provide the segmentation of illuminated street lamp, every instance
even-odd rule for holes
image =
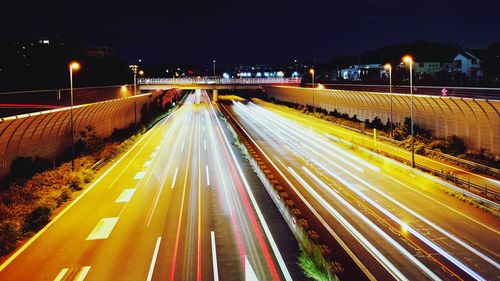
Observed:
[[[389,77],[389,81],[390,99],[390,134],[392,135],[393,113],[393,109],[392,90],[392,68],[391,64],[388,63],[384,65],[384,68],[387,72],[388,70]]]
[[[314,79],[315,71],[312,67],[309,71],[310,75],[311,73],[312,79],[312,88],[314,88]]]
[[[137,73],[141,76],[145,75],[143,70],[138,71],[138,65],[129,65],[129,67],[132,71],[134,75],[134,90],[133,95],[136,96],[137,94]],[[134,124],[137,125],[137,116],[136,103],[137,99],[135,97],[134,100]]]
[[[70,101],[71,105],[70,106],[71,126],[71,135],[72,155],[72,170],[73,172],[75,167],[74,162],[75,155],[74,142],[74,129],[73,108],[74,104],[73,85],[73,71],[77,71],[79,70],[81,66],[79,62],[74,61],[69,64],[70,82]]]
[[[404,63],[408,63],[409,65],[409,69],[410,97],[410,106],[411,136],[411,141],[412,161],[412,167],[415,168],[415,162],[414,141],[415,143],[414,136],[414,129],[413,108],[413,87],[412,78],[413,58],[409,55],[405,55],[402,59]]]
[[[215,78],[216,74],[216,61],[217,60],[213,59],[213,75]]]

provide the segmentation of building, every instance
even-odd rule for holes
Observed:
[[[380,64],[367,64],[363,65],[354,65],[347,68],[341,69],[338,71],[338,75],[341,79],[351,81],[357,81],[373,79],[377,79],[381,77],[381,68]]]
[[[480,66],[481,61],[478,54],[478,51],[472,52],[474,51],[464,51],[457,54],[453,59],[452,72],[457,73],[462,73],[469,77],[474,78],[478,78],[483,76]]]
[[[434,75],[442,71],[441,63],[439,62],[416,62],[414,63],[415,67],[415,73],[418,75],[426,74],[430,75]]]

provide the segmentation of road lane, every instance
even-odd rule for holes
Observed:
[[[414,254],[424,266],[420,271],[424,276],[415,275],[415,262],[397,258],[402,252],[398,250],[399,255],[386,244],[380,242],[378,236],[357,218],[347,213],[342,215],[363,232],[363,236],[385,251],[385,256],[402,271],[404,275],[416,278],[432,278],[431,274],[425,274],[428,267],[445,279],[455,278],[453,274],[480,279],[484,277],[493,278],[498,270],[498,219],[438,192],[432,188],[433,183],[400,173],[389,173],[375,161],[347,154],[339,147],[310,127],[303,126],[300,122],[293,122],[264,108],[251,104],[236,103],[230,109],[242,125],[269,155],[275,155],[272,161],[284,163],[281,168],[297,186],[303,187],[305,183],[309,184],[324,198],[335,206],[339,204],[329,193],[327,189],[309,176],[303,166],[312,171],[316,177],[327,183],[328,188],[334,190],[349,200],[351,205],[358,209],[408,251]],[[303,184],[293,176],[288,167],[292,167],[298,176],[304,179]],[[460,223],[455,220],[457,214],[464,214]],[[406,183],[394,180],[394,176]],[[421,194],[435,199],[429,200]],[[442,268],[448,268],[448,272],[443,272]],[[323,208],[316,203],[319,210]],[[308,197],[313,202],[314,198]]]
[[[250,204],[239,164],[235,162],[234,155],[216,112],[205,92],[197,91],[186,97],[185,102],[168,118],[163,120],[141,138],[135,146],[108,169],[101,172],[94,184],[77,200],[19,252],[0,266],[0,280],[215,280],[215,267],[220,281],[240,279],[245,275],[244,256],[261,280],[285,280],[288,275],[279,262],[260,221],[254,207]]]

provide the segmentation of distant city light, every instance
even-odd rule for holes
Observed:
[[[227,73],[223,73],[223,78],[228,79],[230,78],[230,75]]]

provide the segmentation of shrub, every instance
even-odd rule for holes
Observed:
[[[0,256],[8,253],[13,250],[16,246],[17,241],[19,238],[19,231],[10,223],[4,223],[4,224],[0,226]]]
[[[448,136],[445,141],[445,151],[448,153],[452,153],[456,155],[462,154],[466,152],[467,147],[464,142],[463,139],[455,135],[451,135],[453,136]]]
[[[90,183],[93,179],[94,178],[93,175],[89,174],[86,174],[83,179],[84,183],[86,183],[86,184]]]
[[[82,181],[80,177],[78,176],[74,176],[72,180],[70,181],[69,186],[72,190],[78,191],[82,190]]]
[[[18,157],[12,161],[11,166],[11,171],[10,176],[14,179],[26,179],[34,175],[35,172],[33,168],[33,162],[32,158],[28,157]]]
[[[84,130],[80,131],[80,140],[78,141],[81,141],[83,146],[83,151],[90,154],[99,151],[103,146],[105,142],[105,140],[100,137],[95,130],[95,128],[91,125],[89,125],[84,128]]]
[[[52,211],[50,207],[42,205],[35,208],[30,214],[25,217],[23,227],[23,232],[31,232],[29,231],[35,232],[37,231],[47,224],[50,218]]]
[[[331,274],[331,268],[322,255],[320,250],[318,246],[314,245],[307,247],[301,247],[301,253],[298,264],[301,268],[306,276],[307,277],[313,280],[320,281],[328,281],[337,279]]]

